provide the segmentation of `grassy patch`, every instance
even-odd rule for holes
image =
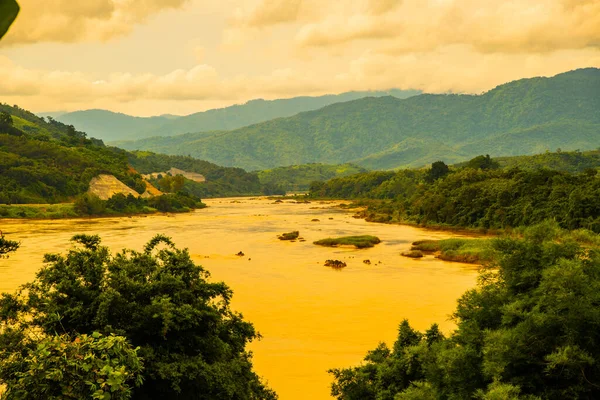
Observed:
[[[291,231],[293,232],[283,233],[283,234],[278,236],[279,239],[282,240],[294,240],[298,238],[299,236],[299,231]]]
[[[366,235],[360,236],[349,236],[337,238],[328,238],[320,240],[314,242],[314,244],[323,246],[332,247],[336,247],[342,245],[350,245],[354,246],[359,249],[372,247],[376,244],[381,243],[380,239],[374,236]]]
[[[413,258],[422,258],[424,255],[422,251],[418,250],[412,250],[405,252],[401,253],[401,255],[406,257]]]
[[[437,258],[448,261],[468,263],[480,263],[490,261],[493,257],[489,239],[464,239],[452,238],[454,239],[434,240],[425,240],[414,242],[410,252],[417,251],[424,253],[435,253]]]
[[[73,204],[54,204],[52,205],[0,205],[0,218],[46,218],[50,219],[71,218],[79,216],[74,208]]]

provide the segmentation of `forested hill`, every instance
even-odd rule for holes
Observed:
[[[256,174],[248,173],[242,169],[221,167],[211,163],[186,157],[177,157],[146,153],[134,154],[121,149],[105,146],[101,140],[91,138],[71,125],[66,125],[51,118],[46,120],[18,107],[0,104],[0,204],[41,203],[68,202],[87,191],[91,179],[101,174],[111,174],[141,195],[147,187],[142,177],[132,166],[139,168],[143,173],[166,171],[173,167],[203,174],[208,182],[200,184],[186,180],[185,187],[192,193],[204,197],[254,194],[271,193],[272,191],[260,183]]]
[[[316,97],[298,97],[287,99],[270,100],[256,99],[243,104],[200,112],[181,117],[167,116],[148,117],[144,118],[103,110],[86,110],[63,114],[55,118],[62,122],[74,125],[94,136],[107,141],[132,140],[156,136],[168,136],[185,133],[235,129],[276,118],[291,116],[304,111],[315,110],[334,103],[347,101],[372,96],[385,96],[390,95],[400,98],[408,98],[421,92],[410,90],[395,90],[372,92],[350,92],[337,95],[328,95]]]
[[[600,138],[600,69],[588,68],[568,72],[549,78],[522,79],[499,86],[481,95],[439,95],[425,94],[405,99],[391,97],[367,98],[331,105],[318,110],[278,119],[227,132],[193,134],[164,138],[152,138],[119,145],[128,149],[144,149],[170,154],[184,154],[211,161],[221,165],[236,166],[251,170],[267,169],[273,167],[317,162],[336,163],[352,162],[371,169],[387,169],[410,166],[422,166],[440,159],[450,163],[464,161],[478,154],[487,153],[493,156],[503,156],[542,153],[548,150],[587,150],[597,148]]]
[[[141,176],[130,169],[125,152],[117,152],[105,147],[101,140],[87,138],[86,134],[52,119],[48,122],[21,108],[0,104],[0,203],[51,203],[67,201],[88,190],[90,179],[100,174],[111,174],[139,193],[145,192],[145,185]]]

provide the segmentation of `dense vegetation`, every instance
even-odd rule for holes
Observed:
[[[77,131],[73,126],[67,126],[51,119],[47,122],[26,111],[0,103],[0,203],[53,203],[67,201],[87,190],[91,179],[101,173],[111,174],[139,193],[145,191],[145,185],[140,175],[129,169],[127,157],[104,146],[102,142],[94,139],[89,139],[85,133]]]
[[[370,221],[415,223],[422,225],[445,225],[449,226],[503,229],[510,227],[527,226],[549,219],[554,219],[563,227],[569,229],[584,228],[600,232],[600,179],[595,169],[587,169],[583,172],[575,174],[545,169],[523,170],[519,168],[500,169],[494,160],[484,156],[479,156],[467,163],[465,167],[454,169],[439,167],[444,163],[435,163],[429,170],[403,170],[396,172],[372,172],[334,179],[327,182],[315,182],[311,187],[310,196],[317,197],[360,199],[367,208],[363,215]]]
[[[264,386],[252,369],[251,356],[245,349],[246,344],[258,336],[252,325],[230,309],[231,291],[225,284],[208,282],[209,273],[191,260],[188,252],[176,248],[168,238],[158,235],[147,244],[142,252],[126,250],[114,255],[101,245],[99,236],[77,235],[73,239],[79,246],[71,249],[66,255],[47,254],[34,282],[25,285],[17,294],[3,294],[0,298],[0,385],[7,385],[7,399],[67,398],[132,399],[276,399],[275,394]]]
[[[261,183],[273,187],[280,187],[288,191],[306,191],[310,188],[310,184],[315,181],[323,181],[338,177],[346,176],[362,172],[366,172],[366,169],[352,164],[332,165],[315,163],[315,164],[296,165],[285,167],[280,167],[268,170],[258,171],[258,177]]]
[[[390,97],[368,98],[331,105],[318,110],[298,114],[292,117],[276,119],[228,132],[191,134],[164,138],[156,138],[121,144],[124,148],[149,150],[170,154],[190,155],[222,165],[241,167],[250,170],[260,170],[282,166],[321,162],[333,164],[351,162],[370,169],[388,169],[409,166],[419,167],[440,159],[450,163],[465,160],[482,153],[498,156],[542,153],[547,150],[588,150],[597,148],[600,123],[600,69],[590,68],[563,73],[551,78],[525,79],[505,84],[481,95],[420,95],[405,99]]]
[[[454,316],[458,328],[445,338],[435,323],[424,333],[413,330],[405,319],[401,324],[392,350],[382,343],[365,357],[364,363],[357,367],[331,370],[335,379],[331,393],[340,400],[381,400],[488,399],[532,400],[595,399],[600,396],[600,367],[597,362],[600,356],[600,316],[598,309],[600,298],[600,236],[587,231],[567,232],[548,222],[525,229],[523,238],[506,237],[494,240],[495,261],[483,272],[477,288],[466,292],[459,300]]]
[[[185,156],[171,156],[140,151],[128,153],[128,159],[131,165],[138,171],[143,174],[166,171],[174,167],[189,172],[193,172],[201,174],[206,178],[206,182],[200,183],[185,179],[183,189],[194,195],[201,197],[217,197],[266,194],[278,194],[282,192],[278,185],[270,183],[261,184],[256,174],[247,172],[240,168],[222,167],[209,162]],[[153,181],[162,189],[162,185],[157,180]]]
[[[234,105],[219,109],[214,109],[179,117],[170,115],[151,117],[136,117],[104,110],[89,110],[66,113],[55,117],[62,122],[74,125],[94,136],[107,141],[113,141],[132,140],[157,136],[168,136],[196,132],[211,132],[235,129],[265,121],[277,118],[288,117],[304,111],[315,110],[334,103],[343,102],[371,96],[394,96],[400,98],[406,98],[421,93],[413,90],[391,90],[384,92],[350,92],[337,95],[328,95],[316,97],[297,97],[288,99],[268,100],[258,99],[249,101],[244,104]]]

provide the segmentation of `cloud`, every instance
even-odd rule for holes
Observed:
[[[2,41],[2,45],[11,45],[44,42],[58,42],[69,43],[87,41],[104,41],[130,33],[135,24],[142,23],[150,16],[166,9],[173,9],[182,7],[189,0],[38,0],[20,0],[21,12],[10,32]]]
[[[520,54],[478,53],[467,45],[449,45],[431,52],[410,54],[400,56],[367,51],[346,64],[338,64],[311,70],[290,67],[272,70],[268,73],[254,75],[240,74],[233,76],[222,76],[213,66],[201,64],[188,69],[178,69],[162,75],[148,74],[113,73],[99,80],[80,72],[28,69],[11,62],[8,58],[0,56],[0,99],[29,109],[49,111],[51,106],[63,110],[86,109],[96,107],[137,114],[190,113],[258,98],[270,99],[343,92],[351,90],[382,90],[391,88],[418,89],[432,93],[480,93],[503,83],[524,77],[549,76],[583,66],[600,66],[600,49],[562,50],[550,54],[540,53],[525,55]]]
[[[45,0],[20,0],[24,11],[6,39],[14,44],[41,41],[80,41],[105,40],[126,34],[137,24],[164,10],[182,7],[189,1],[191,5],[186,11],[187,24],[181,23],[184,13],[168,13],[159,24],[167,23],[169,38],[162,43],[153,35],[150,55],[126,40],[118,44],[115,57],[111,57],[111,45],[103,46],[108,63],[85,64],[75,52],[71,60],[68,46],[45,46],[47,52],[60,47],[65,62],[44,63],[45,58],[36,54],[29,60],[27,51],[39,51],[42,46],[25,46],[5,52],[20,64],[0,55],[0,100],[36,110],[102,108],[142,115],[170,113],[189,113],[259,98],[268,99],[342,92],[351,90],[420,89],[429,92],[480,93],[502,83],[524,77],[546,76],[581,67],[600,67],[600,0],[287,0]],[[152,23],[143,28],[144,34],[156,34]],[[169,46],[171,57],[164,57],[164,46]],[[124,72],[106,71],[107,66]],[[206,29],[193,31],[195,24]],[[186,56],[176,57],[178,50]]]
[[[268,27],[276,23],[293,23],[297,25],[296,44],[301,47],[333,47],[345,44],[351,45],[356,41],[370,41],[386,39],[386,50],[400,53],[429,50],[450,45],[469,45],[481,52],[549,52],[561,49],[600,47],[600,0],[402,0],[342,0],[327,3],[319,0],[297,0],[289,2],[263,0],[259,5],[233,22],[234,27],[241,29],[247,28]]]
[[[249,11],[245,11],[241,9],[237,9],[233,19],[233,24],[238,26],[253,27],[263,27],[275,25],[281,23],[295,21],[298,17],[302,0],[263,0],[256,7]]]

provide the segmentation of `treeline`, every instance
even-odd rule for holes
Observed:
[[[526,229],[522,238],[505,237],[493,240],[496,261],[483,271],[477,288],[467,291],[459,300],[453,317],[458,327],[446,338],[435,323],[425,333],[414,330],[405,319],[400,325],[397,339],[392,349],[383,343],[367,354],[362,365],[357,367],[331,370],[335,380],[332,386],[332,395],[341,400],[451,400],[474,399],[533,400],[596,399],[600,397],[600,366],[597,361],[600,356],[600,314],[598,310],[600,299],[600,237],[588,231],[564,231],[553,222],[547,222]]]
[[[74,203],[74,209],[78,216],[94,216],[147,213],[152,213],[157,211],[164,212],[186,212],[196,209],[205,207],[200,198],[183,191],[175,193],[169,193],[147,198],[137,197],[130,194],[126,196],[122,193],[118,193],[106,200],[102,200],[94,194],[86,193],[78,197]]]
[[[500,169],[498,163],[486,156],[478,156],[461,168],[451,169],[441,162],[435,162],[429,170],[404,170],[396,172],[373,172],[334,179],[327,182],[316,182],[311,185],[310,196],[315,197],[358,199],[368,206],[364,214],[368,220],[382,222],[400,222],[424,225],[445,225],[491,229],[501,229],[535,224],[548,219],[554,219],[565,229],[585,228],[600,233],[600,180],[595,169],[588,169],[581,173],[572,173],[542,169],[525,170],[518,168]]]
[[[501,157],[493,158],[501,168],[510,168],[517,167],[525,170],[542,169],[547,169],[556,170],[573,173],[579,173],[589,169],[596,169],[600,168],[600,150],[584,151],[571,151],[569,152],[558,149],[556,152],[547,152],[540,154],[525,156]],[[463,166],[467,163],[458,163],[457,167]]]

